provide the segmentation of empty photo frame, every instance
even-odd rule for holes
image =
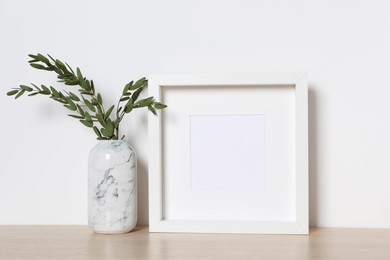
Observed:
[[[149,95],[168,105],[157,118],[151,114],[149,119],[149,232],[233,233],[292,234],[308,234],[308,143],[307,76],[301,73],[260,74],[220,75],[155,75],[149,77]]]

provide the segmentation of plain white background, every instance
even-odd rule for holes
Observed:
[[[65,117],[66,109],[43,97],[25,98],[15,101],[5,96],[8,89],[28,82],[56,84],[54,75],[47,72],[32,70],[27,64],[27,53],[48,53],[83,69],[84,74],[93,79],[108,104],[115,103],[125,83],[133,79],[155,73],[194,73],[284,71],[309,71],[310,149],[310,224],[325,227],[390,227],[390,89],[389,85],[390,53],[390,30],[389,2],[384,0],[363,1],[357,0],[335,1],[273,0],[197,1],[193,0],[141,1],[30,1],[0,0],[0,117],[0,224],[86,224],[87,153],[95,143],[94,134],[72,118]],[[139,224],[147,224],[147,111],[137,111],[123,122],[123,131],[138,153]]]

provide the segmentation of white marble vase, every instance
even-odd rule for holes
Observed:
[[[110,234],[116,234],[129,232],[136,226],[137,218],[137,204],[136,177],[137,173],[136,164],[136,154],[133,148],[127,142],[119,140],[102,140],[90,150],[89,156],[88,175],[88,221],[89,227],[97,233]]]

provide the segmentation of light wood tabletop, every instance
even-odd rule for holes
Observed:
[[[101,235],[93,233],[85,226],[0,226],[0,259],[8,260],[17,259],[48,259],[52,260],[59,259],[173,259],[215,259],[219,260],[232,259],[285,259],[289,260],[322,259],[342,260],[355,259],[373,260],[377,259],[390,260],[390,229],[338,229],[312,228],[310,235],[264,235],[242,234],[189,234],[167,233],[148,233],[148,227],[138,227],[130,233],[119,235]]]

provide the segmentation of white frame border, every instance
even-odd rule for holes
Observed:
[[[226,75],[217,74],[173,75],[153,75],[149,77],[148,91],[150,96],[154,96],[156,100],[161,100],[161,92],[163,87],[188,86],[220,86],[253,85],[259,86],[264,85],[293,85],[295,88],[296,149],[295,154],[296,158],[296,222],[272,221],[216,221],[212,220],[208,221],[200,220],[164,220],[162,217],[163,208],[162,193],[162,146],[161,129],[162,121],[161,117],[156,118],[153,114],[149,116],[149,232],[176,232],[199,233],[250,233],[273,234],[309,234],[308,199],[308,98],[307,75],[304,73],[258,73],[256,74],[242,74],[236,75],[232,74]]]

